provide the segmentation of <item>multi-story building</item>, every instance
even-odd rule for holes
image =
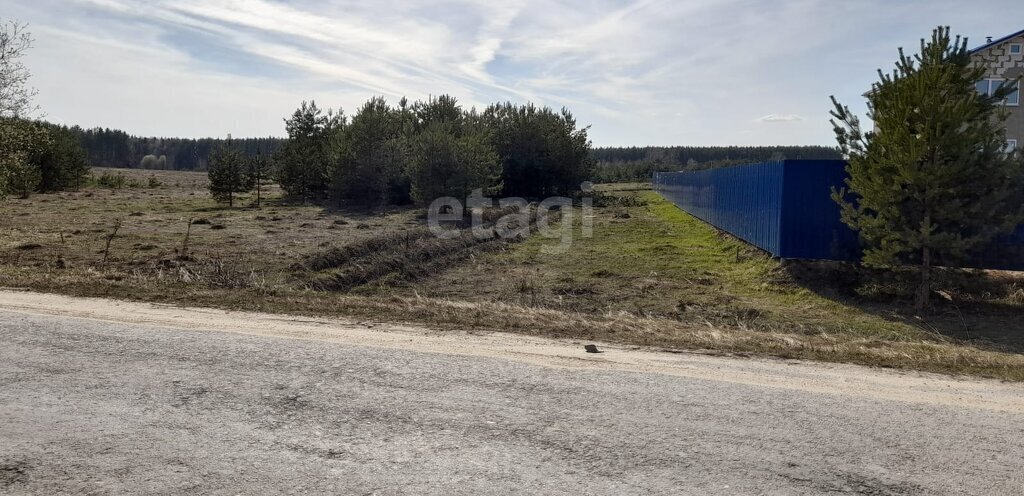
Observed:
[[[971,51],[972,59],[978,64],[986,68],[987,72],[984,78],[976,84],[979,92],[990,94],[1006,82],[1024,75],[1024,29],[999,39],[988,39],[985,44]],[[1017,91],[1009,96],[1004,102],[1009,114],[1006,124],[1007,148],[1011,150],[1024,147],[1024,109],[1021,105],[1020,83],[1017,82]]]

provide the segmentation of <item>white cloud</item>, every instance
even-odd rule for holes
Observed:
[[[754,120],[755,122],[768,123],[786,122],[803,121],[807,118],[796,114],[768,114]]]
[[[1020,29],[1011,19],[994,21],[981,10],[950,0],[915,0],[893,5],[879,0],[840,4],[823,0],[786,0],[768,4],[751,0],[637,0],[624,4],[619,0],[448,0],[444,2],[405,0],[289,0],[7,0],[3,15],[30,22],[39,42],[30,59],[44,112],[57,121],[124,128],[133,133],[190,136],[283,134],[282,118],[303,99],[316,98],[319,104],[353,110],[371,95],[417,99],[448,92],[469,106],[510,99],[571,108],[582,125],[593,124],[591,135],[596,144],[831,144],[833,137],[827,121],[831,93],[856,109],[877,68],[890,66],[899,44],[915,49],[917,40],[948,17],[963,23],[953,29],[979,38]],[[793,126],[764,126],[770,122],[803,122]]]

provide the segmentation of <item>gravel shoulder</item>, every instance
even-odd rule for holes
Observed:
[[[866,492],[874,494],[1019,494],[1024,488],[1024,388],[1020,384],[829,364],[662,352],[598,344],[605,353],[584,354],[581,343],[493,333],[447,332],[383,323],[312,319],[7,291],[0,295],[0,493],[94,492],[99,493],[207,492],[212,493],[338,492],[371,494],[568,493],[779,493]]]

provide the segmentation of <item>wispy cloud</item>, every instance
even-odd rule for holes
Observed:
[[[754,120],[755,122],[768,123],[791,122],[806,120],[806,117],[795,114],[767,114]]]
[[[334,0],[7,0],[3,15],[30,22],[39,40],[30,61],[46,114],[65,122],[126,128],[130,132],[159,135],[282,134],[281,118],[303,99],[316,98],[321,105],[353,109],[371,95],[417,99],[448,92],[470,106],[511,99],[572,108],[581,124],[593,124],[591,135],[597,144],[708,144],[829,143],[832,136],[827,117],[830,93],[855,106],[879,67],[891,65],[897,45],[911,46],[933,26],[954,17],[965,24],[953,28],[976,38],[1020,29],[1012,20],[993,20],[979,9],[949,0],[914,0],[894,5],[877,0],[840,4],[823,0],[788,0],[767,4],[750,0],[516,0],[378,1]]]

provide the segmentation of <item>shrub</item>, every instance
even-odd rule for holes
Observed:
[[[115,189],[123,189],[128,182],[127,178],[121,173],[114,174],[109,172],[103,172],[99,177],[94,179],[95,184],[100,187]]]

